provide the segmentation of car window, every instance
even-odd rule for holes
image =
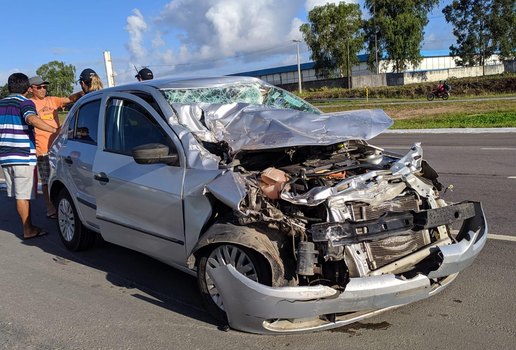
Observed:
[[[198,88],[182,88],[162,89],[161,91],[168,103],[172,105],[178,103],[190,104],[195,103],[208,103],[223,104],[240,103],[269,106],[282,109],[290,109],[320,114],[319,110],[302,99],[286,91],[270,85],[265,85],[257,83],[245,83]]]
[[[69,122],[68,123],[68,137],[69,139],[73,139],[74,137],[76,121],[76,114],[72,115]]]
[[[146,102],[152,107],[153,107],[156,112],[165,120],[165,116],[156,100],[149,94],[143,92],[137,91],[138,92],[133,92],[131,93],[140,98]]]
[[[69,124],[69,128],[68,133],[70,138],[74,140],[93,144],[97,144],[97,140],[98,120],[100,108],[100,100],[94,100],[96,101],[89,102],[80,107]]]
[[[105,150],[130,156],[134,147],[146,144],[155,143],[163,144],[169,147],[170,152],[175,151],[175,147],[172,141],[161,127],[152,116],[150,112],[140,105],[134,102],[129,100],[113,98],[108,102],[108,106],[106,111],[105,134]]]

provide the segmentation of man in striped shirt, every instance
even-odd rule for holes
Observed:
[[[38,117],[34,103],[26,97],[30,90],[29,78],[25,74],[15,73],[8,77],[8,88],[10,95],[0,101],[0,165],[4,173],[7,187],[7,193],[9,197],[15,197],[17,210],[23,226],[23,238],[28,239],[41,236],[46,233],[40,228],[32,224],[30,213],[30,200],[35,198],[37,184],[35,176],[36,156],[34,136],[34,128],[54,133],[58,132],[56,128],[47,124]]]

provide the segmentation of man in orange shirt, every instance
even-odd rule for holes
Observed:
[[[29,79],[32,96],[31,100],[34,102],[39,118],[49,125],[55,128],[59,128],[60,124],[58,116],[58,109],[79,99],[85,93],[81,92],[73,94],[68,97],[62,97],[46,96],[47,92],[47,87],[49,83],[37,75]],[[37,161],[37,166],[42,186],[42,190],[47,209],[47,217],[52,218],[56,218],[56,210],[49,198],[48,189],[48,181],[50,168],[49,165],[48,152],[50,146],[58,133],[52,133],[35,128],[35,134]]]

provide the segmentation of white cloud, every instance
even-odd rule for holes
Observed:
[[[299,31],[301,20],[295,18],[303,9],[303,1],[281,0],[170,0],[153,21],[145,21],[139,10],[134,10],[132,15],[128,17],[126,29],[129,34],[129,42],[127,46],[132,60],[139,65],[155,66],[159,70],[159,65],[175,65],[178,71],[188,69],[198,70],[204,67],[228,66],[228,58],[243,62],[262,60],[266,57],[280,53],[292,52],[291,40],[301,38]],[[144,39],[144,32],[149,32],[153,38],[146,43]]]
[[[138,61],[143,58],[146,54],[146,50],[143,44],[143,36],[148,27],[141,13],[138,9],[133,9],[133,14],[127,18],[127,23],[126,27],[125,27],[129,34],[129,42],[127,46],[132,60]]]
[[[290,32],[289,32],[287,36],[288,40],[292,41],[293,40],[302,40],[302,35],[299,29],[300,27],[304,22],[300,19],[296,17],[297,18],[292,19]]]
[[[341,0],[306,0],[305,5],[305,10],[308,12],[317,6],[323,6],[329,3],[336,4],[340,3],[341,2],[354,3],[358,3],[358,0],[349,0],[345,1]]]
[[[154,49],[162,47],[166,44],[162,36],[163,33],[161,31],[157,30],[154,38],[152,41],[152,46]]]
[[[293,65],[292,55],[297,51],[292,40],[303,39],[298,27],[304,22],[300,18],[304,12],[318,5],[323,5],[327,2],[338,3],[338,0],[170,0],[152,20],[145,20],[139,10],[133,10],[133,14],[128,17],[126,30],[129,34],[128,48],[131,61],[140,66],[150,66],[155,72],[155,76],[198,71],[209,68],[213,74],[225,74],[282,64],[288,61]],[[306,54],[307,49],[304,44],[301,48]]]

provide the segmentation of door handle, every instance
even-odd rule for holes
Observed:
[[[109,182],[109,178],[107,176],[104,172],[100,172],[100,173],[94,175],[94,179],[100,182],[106,183]]]
[[[68,156],[64,158],[64,162],[68,164],[73,164],[73,161],[71,157],[69,156]]]

